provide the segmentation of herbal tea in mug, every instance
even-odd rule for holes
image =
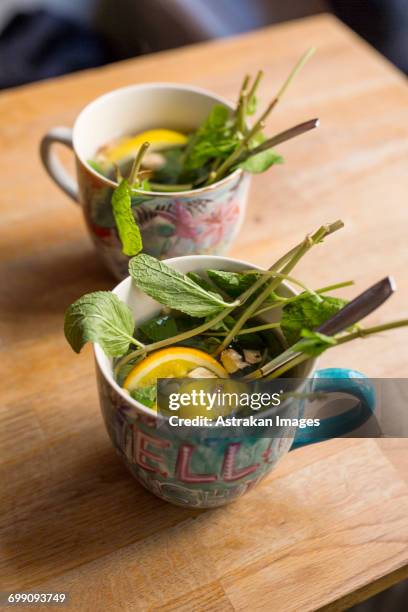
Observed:
[[[295,434],[286,434],[281,439],[257,440],[240,433],[220,441],[204,428],[196,428],[182,434],[159,428],[166,414],[157,410],[157,379],[221,380],[233,388],[245,381],[261,381],[283,376],[307,377],[313,375],[315,358],[327,349],[379,332],[408,325],[408,319],[370,327],[353,326],[333,335],[322,334],[317,330],[345,306],[347,301],[330,293],[353,283],[349,280],[313,290],[291,273],[302,256],[343,225],[339,220],[318,229],[264,270],[223,258],[201,256],[176,258],[167,263],[143,254],[135,256],[129,263],[130,278],[125,280],[112,292],[101,291],[85,295],[69,307],[65,316],[65,336],[77,353],[87,341],[94,341],[101,403],[106,425],[113,443],[135,477],[154,493],[171,502],[189,506],[208,507],[225,503],[246,491],[269,471],[284,452],[297,445]],[[342,370],[348,386],[362,374],[347,370]],[[198,409],[211,418],[216,414],[205,405]],[[237,406],[230,409],[239,420],[245,416]],[[288,282],[300,288],[299,294],[289,287]],[[251,469],[243,463],[252,457]],[[291,405],[298,411],[301,405]],[[319,440],[309,438],[308,443]]]
[[[206,119],[195,131],[188,133],[168,129],[161,126],[133,135],[122,135],[99,147],[93,159],[88,160],[88,164],[101,175],[119,184],[112,195],[112,210],[124,255],[135,256],[141,249],[141,235],[137,220],[143,216],[143,200],[139,200],[142,193],[157,193],[180,194],[208,189],[238,171],[251,174],[263,172],[276,164],[282,163],[283,158],[273,150],[276,145],[316,127],[319,121],[315,119],[305,122],[269,138],[263,132],[265,120],[280,99],[292,80],[311,54],[311,49],[299,61],[275,97],[250,128],[246,122],[257,110],[257,91],[263,75],[261,70],[253,80],[246,76],[242,85],[234,111],[221,104],[214,105]],[[205,236],[207,231],[191,221],[190,226],[192,231]],[[161,215],[172,219],[169,210],[162,210]],[[192,206],[189,212],[182,213],[185,221],[191,216]]]
[[[273,136],[265,134],[265,121],[311,54],[311,49],[298,62],[272,100],[257,115],[258,93],[263,75],[261,71],[252,79],[245,76],[235,104],[207,91],[183,85],[152,83],[129,86],[106,94],[89,104],[80,114],[72,131],[67,128],[55,128],[43,138],[40,149],[42,160],[50,176],[73,199],[81,203],[87,226],[97,250],[111,271],[119,278],[126,277],[129,258],[139,253],[142,236],[145,252],[160,259],[191,254],[221,254],[231,245],[241,226],[245,212],[251,175],[265,171],[284,160],[274,149],[280,144],[318,126],[318,119],[309,120]],[[55,142],[67,145],[75,151],[78,184],[67,175],[52,151]]]
[[[328,336],[315,330],[347,304],[345,299],[328,295],[332,291],[353,283],[349,281],[314,290],[307,288],[302,281],[291,276],[291,272],[301,257],[315,245],[343,226],[341,220],[320,228],[264,271],[244,270],[238,273],[225,270],[208,269],[199,275],[193,271],[182,275],[166,264],[142,253],[130,260],[129,270],[133,283],[144,293],[163,306],[163,312],[151,319],[135,322],[130,309],[111,292],[98,292],[85,295],[68,308],[65,319],[65,334],[73,349],[78,352],[87,341],[97,342],[107,354],[115,359],[114,371],[116,379],[132,398],[151,409],[156,410],[156,383],[158,378],[208,377],[233,378],[248,380],[281,376],[292,369],[293,364],[289,359],[279,368],[282,356],[299,355],[296,360],[297,364],[334,346],[387,329],[408,324],[405,320],[370,329],[352,328],[333,336]],[[279,295],[278,290],[285,279],[302,288],[302,292],[287,299]],[[262,322],[262,314],[280,307],[281,311],[280,321],[271,323]]]
[[[214,105],[206,120],[192,133],[184,133],[159,126],[140,133],[131,135],[125,134],[99,147],[93,159],[88,162],[97,172],[110,179],[120,181],[126,178],[131,189],[139,191],[170,192],[188,191],[212,185],[238,169],[253,173],[263,172],[275,164],[282,163],[283,158],[274,151],[273,147],[317,126],[317,120],[312,120],[296,126],[270,138],[263,134],[264,122],[282,96],[292,80],[313,53],[312,48],[300,59],[279,91],[251,127],[247,125],[248,119],[255,114],[258,106],[257,93],[263,74],[260,70],[252,82],[248,74],[244,79],[234,111],[221,104]]]

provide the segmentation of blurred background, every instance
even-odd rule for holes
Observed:
[[[404,72],[408,72],[408,0],[292,0],[285,2],[278,0],[0,0],[0,89],[21,85],[26,83],[153,52],[220,37],[229,36],[268,25],[324,12],[332,12],[368,41]]]

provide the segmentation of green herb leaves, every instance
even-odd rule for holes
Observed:
[[[297,343],[293,349],[311,356],[317,356],[324,352],[327,349],[337,344],[337,340],[333,337],[314,331],[303,329],[301,332],[301,340]]]
[[[247,289],[254,284],[260,275],[252,273],[249,274],[232,272],[228,272],[220,270],[211,270],[207,270],[207,275],[216,286],[227,294],[232,297],[237,297],[243,293]]]
[[[208,115],[197,129],[189,134],[187,144],[183,144],[183,139],[174,141],[182,143],[168,149],[166,145],[172,143],[164,141],[163,146],[155,147],[156,160],[143,157],[149,146],[149,142],[143,143],[136,155],[129,176],[127,155],[118,160],[119,167],[110,162],[95,166],[92,160],[88,163],[99,173],[119,181],[126,176],[130,187],[139,191],[177,192],[198,189],[215,183],[225,178],[238,168],[246,172],[257,174],[265,171],[275,164],[283,163],[283,158],[276,154],[272,148],[317,126],[318,121],[314,120],[300,124],[268,138],[263,133],[265,121],[278,103],[292,81],[311,55],[313,50],[309,50],[300,58],[275,96],[257,117],[258,89],[263,76],[262,69],[255,76],[245,75],[239,93],[237,103],[233,109],[219,103],[213,106]],[[129,225],[129,215],[126,219],[117,223],[126,254],[136,254],[134,242],[127,243],[125,233]],[[248,119],[254,115],[254,120],[248,126]],[[103,151],[99,158],[104,160]]]
[[[139,228],[132,213],[131,202],[131,191],[127,180],[123,179],[113,193],[112,198],[112,209],[116,225],[122,245],[123,254],[130,256],[137,255],[142,249],[142,240]]]
[[[237,167],[242,169],[250,173],[254,174],[261,173],[265,171],[275,164],[280,164],[284,163],[283,157],[277,154],[271,149],[266,150],[258,153],[248,157],[245,161],[241,162]]]
[[[78,353],[88,341],[98,343],[108,356],[121,356],[125,354],[131,344],[141,345],[133,338],[134,326],[134,320],[131,310],[116,295],[108,291],[100,291],[84,295],[70,306],[65,313],[64,330],[65,336],[74,351]]]
[[[149,341],[158,342],[174,337],[183,332],[191,329],[200,324],[201,320],[202,319],[190,317],[186,315],[180,315],[176,316],[172,315],[160,315],[153,318],[140,325],[139,330]]]
[[[294,344],[300,337],[303,329],[312,330],[322,324],[332,316],[347,303],[342,299],[329,296],[320,296],[308,294],[302,294],[299,298],[292,302],[287,303],[283,308],[283,312],[281,322],[281,328],[285,337],[290,345]]]
[[[218,294],[207,291],[197,284],[187,276],[177,271],[158,260],[146,254],[142,254],[129,261],[129,272],[137,286],[145,293],[160,303],[171,308],[178,310],[194,317],[206,317],[216,314],[225,308],[235,305],[225,302]]]
[[[131,391],[130,394],[132,398],[149,408],[153,408],[156,404],[157,390],[156,384],[144,387],[137,388]]]
[[[287,278],[305,288],[304,284],[289,276],[297,263],[312,247],[343,226],[341,220],[320,227],[281,257],[266,271],[243,271],[239,273],[209,269],[199,275],[194,272],[184,274],[145,254],[138,255],[130,261],[129,270],[135,284],[144,293],[175,312],[168,311],[142,324],[138,331],[138,339],[134,338],[134,322],[131,310],[112,293],[101,291],[85,295],[69,307],[65,315],[65,335],[74,351],[79,352],[87,341],[98,343],[108,356],[122,356],[114,365],[114,376],[122,384],[125,376],[138,360],[144,359],[147,354],[170,345],[195,346],[216,356],[231,345],[248,352],[247,362],[253,364],[256,369],[244,375],[244,379],[251,380],[281,376],[312,356],[319,355],[328,348],[371,334],[408,325],[408,319],[396,321],[366,329],[346,330],[341,327],[319,327],[347,304],[344,300],[325,295],[329,291],[349,285],[348,281],[313,291],[307,289],[298,296],[277,293],[280,285]],[[155,406],[154,386],[134,391],[131,396],[149,407]],[[283,311],[280,321],[260,324],[259,315],[268,310],[277,307]],[[334,337],[321,333],[318,329],[335,329]],[[282,334],[290,346],[282,351]],[[230,302],[224,301],[223,295],[237,299]],[[275,336],[271,330],[277,328],[283,333]],[[135,345],[138,350],[129,351],[131,345]]]
[[[185,160],[185,167],[190,170],[198,169],[212,159],[224,158],[233,151],[238,142],[238,137],[233,128],[233,124],[230,120],[230,110],[223,105],[217,104],[212,109],[206,120],[195,133],[189,143]]]
[[[174,316],[159,316],[145,322],[139,326],[139,331],[150,341],[157,342],[177,335],[178,331],[177,325]]]

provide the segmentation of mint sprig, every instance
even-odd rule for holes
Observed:
[[[312,330],[318,327],[336,313],[346,304],[345,300],[336,297],[304,293],[295,300],[284,305],[280,325],[283,333],[289,345],[294,344],[301,336],[302,330],[307,329]]]
[[[131,360],[138,357],[144,352],[148,352],[174,344],[204,333],[213,328],[238,308],[243,312],[214,353],[217,354],[227,347],[238,332],[243,328],[245,323],[282,282],[281,269],[284,277],[309,249],[320,242],[327,236],[344,226],[340,220],[336,222],[322,226],[311,235],[306,236],[304,240],[281,257],[271,266],[268,270],[279,272],[279,276],[271,278],[266,274],[262,275],[231,304],[227,304],[212,317],[208,317],[201,325],[181,333],[175,337],[159,341],[132,352],[120,359],[114,368],[116,373]],[[144,287],[138,285],[142,290],[149,289],[148,279],[151,275],[152,270],[146,274],[146,269],[143,273],[144,279]],[[133,267],[134,261],[139,260],[138,265],[145,260],[142,254],[130,261],[130,271]],[[265,285],[266,286],[253,301],[247,305],[248,300]],[[158,288],[160,292],[168,280],[163,276]],[[163,262],[157,262],[154,266],[163,265]]]
[[[160,303],[171,308],[185,313],[193,317],[204,317],[213,316],[226,308],[232,308],[238,305],[237,301],[231,303],[225,302],[219,294],[206,290],[187,276],[177,271],[166,264],[146,254],[142,254],[129,261],[129,272],[135,285],[148,295]]]
[[[151,319],[140,326],[138,337],[150,343],[144,344],[134,337],[134,321],[130,309],[114,294],[102,291],[85,295],[68,308],[65,317],[65,335],[72,348],[78,353],[87,341],[99,344],[108,356],[121,357],[115,365],[114,372],[123,381],[123,374],[136,360],[157,349],[176,344],[197,346],[216,355],[238,337],[246,339],[251,347],[258,333],[263,334],[279,328],[290,346],[282,352],[273,352],[274,358],[244,378],[251,379],[279,376],[311,357],[316,356],[331,347],[387,330],[408,326],[407,318],[364,329],[359,327],[329,337],[315,330],[346,304],[344,300],[325,295],[329,291],[350,285],[350,281],[335,284],[313,291],[289,274],[303,256],[326,237],[342,227],[341,220],[330,224],[322,226],[277,260],[268,270],[237,273],[207,270],[207,276],[202,278],[194,274],[186,275],[147,255],[138,255],[131,260],[129,267],[133,281],[143,292],[165,306],[177,311]],[[301,286],[304,292],[287,298],[276,293],[284,279]],[[257,318],[259,314],[276,307],[282,308],[281,319],[272,323],[264,323]],[[229,297],[235,301],[225,301]],[[130,350],[132,345],[138,349]]]
[[[78,353],[88,341],[98,343],[108,356],[121,356],[128,351],[131,345],[142,347],[144,346],[133,337],[135,324],[132,312],[116,295],[108,291],[99,291],[92,293],[86,294],[70,305],[65,314],[64,329],[65,336],[74,351]]]
[[[140,230],[136,222],[132,211],[131,202],[131,190],[127,180],[123,179],[113,193],[112,198],[112,206],[113,214],[118,232],[122,245],[122,250],[125,255],[132,256],[137,255],[142,249],[143,245]]]

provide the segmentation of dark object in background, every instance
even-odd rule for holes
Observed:
[[[408,580],[405,580],[384,591],[379,593],[366,601],[356,605],[348,609],[349,612],[406,612],[407,606]]]
[[[94,17],[95,26],[106,35],[116,49],[129,56],[141,53],[148,53],[232,35],[272,24],[332,10],[336,15],[404,71],[408,72],[408,0],[292,0],[288,3],[276,0],[98,0]]]
[[[404,72],[408,74],[408,0],[331,0],[330,4],[336,16],[338,17],[364,38]]]
[[[234,35],[272,24],[315,14],[327,10],[327,0],[292,0],[285,2],[278,0],[98,0],[95,7],[94,22],[97,28],[104,33],[116,48],[129,56],[139,52],[148,53],[164,50],[213,39]]]
[[[82,24],[46,11],[39,10],[29,13],[19,13],[14,15],[3,31],[0,38],[0,89],[56,76],[86,68],[102,65],[114,60],[106,40]]]

